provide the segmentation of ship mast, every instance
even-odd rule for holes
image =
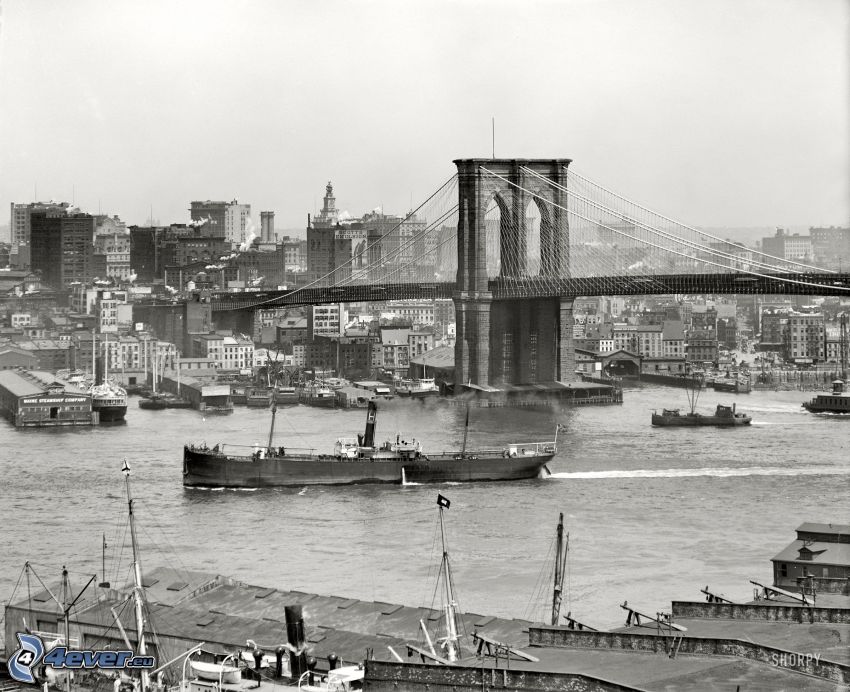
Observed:
[[[454,597],[445,533],[443,512],[450,507],[450,501],[443,496],[438,494],[437,503],[439,507],[440,527],[443,550],[442,557],[442,567],[445,584],[446,603],[445,601],[446,633],[444,646],[446,650],[446,657],[451,663],[458,660],[459,651],[456,612],[457,604]]]
[[[157,389],[156,385],[157,375],[158,348],[158,340],[154,340],[154,350],[152,356],[152,393],[155,394],[157,393]]]
[[[135,606],[135,615],[138,645],[138,656],[146,656],[146,646],[144,636],[144,622],[142,600],[142,585],[141,568],[138,555],[137,535],[136,531],[132,497],[130,487],[130,468],[125,458],[122,470],[125,476],[125,480],[129,512],[129,517],[134,567],[134,589],[133,594]],[[142,669],[141,674],[141,692],[147,692],[149,682],[147,670]]]
[[[469,404],[467,401],[466,412],[466,416],[465,423],[464,434],[461,453],[461,457],[464,457],[467,443],[468,432],[469,418]],[[442,522],[442,509],[441,511],[441,524]]]
[[[567,534],[565,543],[564,538],[563,513],[560,513],[557,529],[555,565],[553,597],[551,621],[551,625],[556,626],[558,622],[562,600],[563,586],[565,575],[565,567],[566,559],[569,548],[569,534]]]
[[[273,438],[275,421],[276,411],[276,403],[273,403],[271,409],[272,417],[269,435],[267,447],[269,451],[271,450]]]

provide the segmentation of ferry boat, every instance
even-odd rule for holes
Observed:
[[[331,408],[335,406],[336,400],[334,390],[324,382],[316,381],[312,381],[305,386],[299,391],[298,398],[299,402],[311,406]]]
[[[396,392],[399,396],[406,396],[418,398],[439,395],[439,388],[435,383],[434,378],[419,378],[421,379],[401,380],[395,388]]]
[[[225,450],[225,444],[209,448],[205,445],[185,445],[183,457],[183,484],[188,487],[266,487],[314,484],[343,484],[517,480],[538,477],[556,453],[557,431],[553,442],[515,443],[487,449],[467,449],[465,442],[460,450],[426,453],[418,440],[397,438],[379,445],[375,445],[376,403],[369,401],[365,432],[355,438],[338,438],[332,454],[316,454],[312,451],[272,446],[275,407],[272,408],[272,423],[267,446],[249,448],[233,453]]]
[[[832,381],[832,391],[818,394],[817,396],[809,401],[802,404],[805,409],[813,413],[835,413],[850,414],[850,392],[845,392],[845,382],[840,379]]]

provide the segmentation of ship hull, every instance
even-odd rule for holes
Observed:
[[[752,422],[750,417],[741,417],[729,418],[699,415],[695,416],[686,415],[682,416],[665,416],[654,414],[652,416],[652,425],[662,427],[698,427],[702,426],[715,427],[735,427],[748,425]]]
[[[802,403],[803,408],[812,413],[826,413],[845,414],[850,416],[850,405],[844,406],[824,404],[820,404],[813,402]]]
[[[184,451],[183,476],[184,487],[240,487],[245,488],[317,485],[384,484],[518,480],[536,478],[554,454],[512,457],[469,454],[462,458],[460,454],[423,455],[413,459],[392,458],[340,459],[330,456],[276,456],[257,459],[199,451],[185,447]]]
[[[127,405],[109,405],[99,406],[94,404],[92,408],[93,411],[98,413],[98,419],[100,423],[119,422],[125,420],[127,409]]]
[[[750,393],[751,387],[749,383],[745,382],[728,382],[720,380],[722,381],[714,381],[711,385],[714,391],[734,393]]]

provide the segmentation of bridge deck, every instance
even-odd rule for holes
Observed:
[[[759,276],[730,272],[709,274],[678,274],[649,277],[630,276],[606,277],[503,279],[491,280],[488,285],[494,299],[499,300],[608,295],[723,294],[794,295],[821,296],[850,296],[850,274],[810,274],[788,273]],[[229,292],[217,292],[212,295],[211,302],[213,311],[250,310],[298,305],[310,305],[345,302],[372,302],[394,300],[428,300],[453,297],[457,290],[454,282],[434,283],[405,283],[306,288],[302,289]]]

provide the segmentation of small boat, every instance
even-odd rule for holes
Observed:
[[[653,426],[666,427],[679,427],[708,426],[723,427],[749,425],[752,420],[751,416],[736,412],[734,403],[731,407],[718,404],[714,415],[707,415],[692,411],[682,414],[679,409],[663,409],[660,414],[653,411],[651,422]]]
[[[718,404],[713,415],[709,415],[696,412],[696,405],[699,397],[701,383],[697,382],[686,390],[690,409],[687,413],[681,413],[679,409],[670,409],[664,408],[660,414],[653,410],[651,421],[651,425],[661,427],[691,427],[704,426],[725,427],[749,425],[753,419],[748,415],[736,412],[735,403],[731,407]]]
[[[139,400],[139,408],[147,410],[162,410],[168,408],[167,399],[164,395],[156,393],[152,393],[149,397],[143,398]]]
[[[715,378],[709,385],[716,391],[736,393],[751,393],[751,384],[749,378],[731,377],[726,378]]]
[[[193,672],[199,679],[232,684],[238,684],[241,680],[241,673],[239,667],[216,663],[212,663],[194,660],[190,660],[190,665]]]
[[[808,411],[814,413],[829,413],[850,414],[850,392],[845,392],[845,382],[840,379],[832,381],[832,392],[819,393],[815,398],[801,405]]]
[[[425,453],[419,440],[397,438],[381,444],[374,443],[377,408],[375,401],[368,401],[365,432],[356,437],[338,438],[332,454],[317,454],[312,450],[272,446],[276,408],[272,406],[272,420],[267,447],[256,445],[233,454],[230,449],[238,445],[216,445],[211,449],[204,445],[185,445],[183,456],[183,485],[189,487],[274,487],[315,484],[334,484],[452,482],[519,480],[538,477],[555,454],[557,446],[557,429],[554,441],[515,443],[483,449],[468,449],[466,445],[468,426],[468,411],[463,445],[460,450]]]
[[[278,385],[274,391],[274,401],[278,404],[298,404],[298,393],[295,387]]]
[[[266,387],[252,387],[247,389],[246,394],[246,404],[248,407],[267,408],[270,406],[273,396],[273,389]]]

